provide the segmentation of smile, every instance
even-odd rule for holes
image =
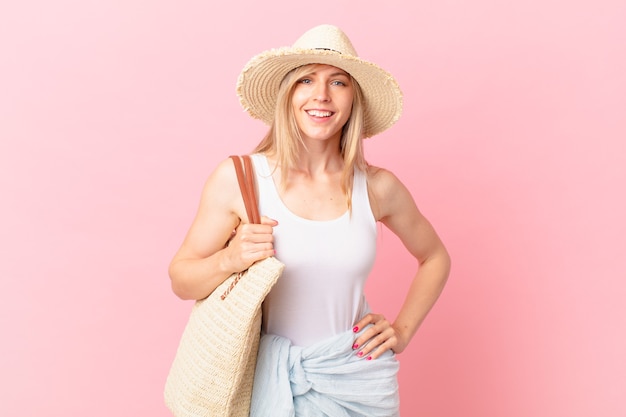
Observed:
[[[311,116],[318,117],[329,117],[333,115],[333,112],[329,111],[313,110],[307,110],[306,113]]]

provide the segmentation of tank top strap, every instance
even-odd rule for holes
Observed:
[[[364,222],[376,227],[376,222],[371,207],[369,197],[366,173],[357,168],[355,168],[353,183],[353,191],[352,200],[353,214],[357,214],[362,218]]]
[[[274,184],[267,158],[261,154],[252,154],[251,157],[254,167],[255,174],[257,182],[257,196],[261,201],[265,197],[272,196],[272,199],[277,192]]]

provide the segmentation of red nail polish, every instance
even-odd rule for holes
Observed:
[[[356,349],[360,346],[359,345],[355,343],[356,344],[353,344],[352,348],[355,349]]]
[[[363,356],[363,352],[361,351],[357,353],[357,355],[358,357],[362,357]]]
[[[369,356],[365,359],[369,361],[373,359],[371,358],[373,357]]]
[[[356,326],[352,329],[354,333],[358,332],[359,331],[359,327],[357,326]]]

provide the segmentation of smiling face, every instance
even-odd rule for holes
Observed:
[[[303,140],[317,140],[321,141],[332,140],[340,141],[342,129],[350,116],[352,108],[354,93],[354,88],[352,80],[349,74],[338,68],[328,65],[315,64],[307,66],[308,71],[298,79],[294,88],[291,101],[292,109],[297,125],[301,132]]]

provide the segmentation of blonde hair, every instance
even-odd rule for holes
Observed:
[[[295,167],[299,150],[305,148],[292,108],[292,95],[298,81],[303,77],[313,72],[312,65],[305,65],[289,72],[283,79],[279,88],[274,119],[266,135],[253,151],[257,153],[265,153],[276,156],[278,165],[281,169],[281,184],[286,184],[289,170]],[[350,76],[354,94],[351,114],[343,128],[340,143],[340,153],[344,162],[341,187],[346,197],[347,204],[350,211],[352,207],[351,202],[353,182],[353,175],[355,167],[363,171],[367,169],[362,143],[362,135],[364,124],[364,101],[361,89],[356,80]]]

